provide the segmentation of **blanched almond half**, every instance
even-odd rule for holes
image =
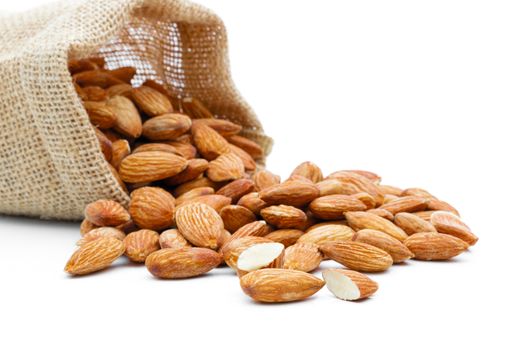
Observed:
[[[273,242],[269,243],[262,243],[256,244],[244,250],[239,256],[237,262],[237,269],[244,271],[252,271],[260,269],[269,265],[275,260],[283,253],[284,249],[284,245],[280,243]]]
[[[323,278],[325,281],[328,289],[339,299],[352,301],[367,298],[376,292],[378,288],[378,284],[365,275],[356,271],[340,269],[329,269],[322,272]]]

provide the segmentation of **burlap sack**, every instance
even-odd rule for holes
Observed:
[[[271,145],[254,113],[238,93],[230,77],[225,29],[221,20],[206,8],[180,0],[87,0],[79,2],[65,0],[27,13],[0,17],[0,213],[61,219],[81,219],[85,204],[100,198],[111,198],[125,204],[129,199],[109,171],[86,113],[74,89],[67,67],[68,58],[82,58],[98,53],[106,58],[109,68],[131,65],[139,69],[133,83],[138,84],[147,79],[164,82],[171,94],[198,97],[211,111],[245,126],[245,136],[259,142],[268,153]]]

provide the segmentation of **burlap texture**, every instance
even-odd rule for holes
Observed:
[[[88,0],[76,2],[65,0],[25,13],[0,17],[0,213],[58,219],[82,219],[85,204],[101,198],[111,198],[125,204],[130,200],[111,174],[104,159],[86,113],[74,89],[67,67],[67,59],[85,57],[98,53],[105,57],[109,68],[131,65],[138,68],[133,84],[139,84],[148,78],[164,83],[172,94],[197,97],[212,111],[244,126],[246,136],[260,143],[268,154],[272,140],[265,136],[260,123],[251,109],[239,94],[230,77],[225,29],[221,20],[206,8],[180,0]]]

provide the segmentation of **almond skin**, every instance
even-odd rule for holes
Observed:
[[[295,244],[297,241],[304,233],[303,231],[295,229],[281,229],[271,232],[263,237],[269,239],[275,242],[282,243],[286,247],[288,247]]]
[[[65,266],[65,271],[73,275],[84,275],[107,268],[114,261],[124,253],[125,249],[124,243],[120,240],[112,237],[101,237],[101,238],[88,242],[75,251]]]
[[[415,212],[419,211],[426,210],[428,201],[426,198],[419,197],[413,196],[406,196],[382,205],[380,208],[390,211],[394,215],[401,212]]]
[[[367,298],[376,292],[378,288],[378,284],[365,275],[356,271],[341,269],[328,269],[323,271],[323,278],[326,282],[328,288],[337,298],[344,300],[359,300]],[[341,282],[341,278],[346,278],[358,289],[353,291],[345,290],[341,290],[342,286],[338,285]]]
[[[392,257],[386,252],[369,244],[351,241],[344,241],[328,242],[321,245],[320,250],[329,258],[345,266],[350,269],[363,272],[378,272],[387,270],[393,263]]]
[[[153,230],[159,230],[173,226],[174,222],[175,200],[173,196],[168,192],[158,187],[143,187],[132,192],[129,210],[133,221],[141,228]]]
[[[132,261],[141,263],[145,261],[148,255],[157,250],[160,249],[159,240],[159,234],[154,231],[146,229],[132,232],[126,236],[123,241],[125,245],[125,255]]]
[[[126,209],[120,204],[112,200],[98,200],[87,205],[84,212],[85,214],[85,218],[95,225],[100,226],[117,226],[126,222],[130,220],[130,215]]]
[[[181,249],[165,248],[154,252],[149,255],[145,262],[147,268],[150,273],[158,278],[167,279],[187,278],[201,275],[206,273],[219,265],[222,260],[221,255],[212,250],[204,248],[185,248]]]
[[[220,214],[224,224],[225,229],[231,232],[235,232],[236,231],[243,226],[252,222],[256,221],[256,216],[248,209],[244,207],[237,205],[227,205],[221,209]]]
[[[291,181],[272,186],[262,190],[259,194],[260,198],[267,203],[273,205],[283,204],[298,207],[304,206],[308,204],[319,196],[319,191],[315,185],[304,182],[296,181]]]
[[[344,212],[351,211],[361,211],[366,210],[366,206],[359,200],[347,195],[327,195],[329,196],[320,197],[313,200],[309,205],[309,209],[315,217],[325,220],[335,220],[344,219]]]
[[[394,222],[397,226],[404,230],[409,236],[415,233],[424,232],[437,232],[434,226],[429,222],[422,219],[416,215],[409,213],[399,213],[395,215]]]
[[[281,181],[280,176],[274,174],[267,170],[263,169],[264,170],[257,171],[253,176],[253,180],[255,185],[255,189],[256,191],[260,191],[264,189],[280,183]]]
[[[143,124],[143,135],[150,140],[156,141],[169,140],[175,140],[189,130],[192,124],[191,119],[183,114],[172,113],[166,114],[155,117],[148,120]]]
[[[260,214],[265,220],[265,221],[274,226],[281,229],[292,228],[302,228],[307,218],[305,213],[301,210],[291,206],[283,205],[279,205],[277,206],[270,206],[261,210]]]
[[[205,204],[199,203],[191,203],[184,205],[176,211],[175,218],[178,230],[185,238],[195,246],[207,248],[214,250],[219,248],[218,241],[222,234],[224,228],[223,223],[221,218],[213,208]]]
[[[308,231],[297,240],[298,243],[311,243],[319,245],[330,242],[338,241],[343,240],[351,240],[356,232],[349,227],[344,225],[338,225],[331,224],[320,226]]]
[[[322,181],[324,177],[323,176],[321,169],[315,164],[307,161],[300,164],[292,171],[291,176],[297,175],[302,176],[310,180],[314,183],[316,183]]]
[[[310,297],[322,288],[325,283],[313,275],[300,271],[285,269],[262,269],[245,274],[240,280],[241,287],[245,294],[246,294],[256,301],[269,303],[286,302],[301,300]]]
[[[219,182],[223,181],[236,180],[242,178],[244,174],[244,166],[242,160],[236,155],[232,153],[228,153],[221,155],[209,163],[209,165],[206,171],[206,175],[213,181]]]
[[[431,224],[435,227],[438,232],[448,234],[456,237],[466,242],[470,245],[474,245],[478,241],[478,237],[473,234],[468,226],[461,221],[457,216],[452,213],[445,211],[437,211],[431,215],[430,220]]]
[[[284,268],[308,272],[312,271],[318,268],[320,264],[323,259],[323,256],[319,250],[317,244],[307,243],[297,243],[285,249],[284,258]]]
[[[178,248],[176,249],[185,248],[190,248],[191,246],[187,241],[177,229],[168,229],[161,233],[159,237],[159,244],[162,249],[167,248]]]
[[[253,191],[254,187],[253,181],[249,179],[240,179],[233,181],[217,190],[217,194],[223,195],[231,198],[234,204],[243,196]]]
[[[126,237],[124,233],[120,230],[112,227],[98,227],[100,228],[95,228],[86,233],[76,244],[80,246],[88,242],[98,239],[102,237],[112,237],[117,239],[122,240]]]
[[[192,125],[191,131],[193,138],[194,143],[199,152],[203,157],[209,161],[213,160],[219,156],[230,152],[229,142],[217,132],[208,126],[201,123],[196,123]]]
[[[404,245],[400,241],[385,233],[380,231],[375,230],[365,229],[366,230],[361,230],[356,233],[353,238],[354,241],[369,244],[387,252],[392,258],[394,263],[399,263],[411,258],[415,255]]]
[[[448,260],[460,254],[469,248],[469,244],[460,239],[450,235],[433,232],[419,232],[421,233],[416,233],[407,238],[404,243],[415,255],[415,259],[422,260]]]
[[[107,104],[112,110],[116,117],[116,121],[114,129],[123,135],[130,138],[138,138],[142,132],[142,121],[139,113],[132,101],[123,96],[114,96],[108,100]]]
[[[151,151],[153,152],[142,152],[132,154],[122,160],[119,169],[119,173],[123,181],[130,183],[137,183],[157,181],[171,177],[183,171],[187,165],[187,160],[179,156],[165,152]]]
[[[168,97],[154,89],[150,87],[146,86],[143,86],[132,89],[131,96],[136,105],[146,114],[151,117],[159,116],[164,114],[173,113],[173,107]]]
[[[364,229],[372,229],[384,232],[401,241],[407,238],[407,234],[401,229],[388,220],[371,213],[365,212],[346,212],[345,216],[350,227],[357,231]]]

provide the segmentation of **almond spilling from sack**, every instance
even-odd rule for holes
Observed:
[[[377,291],[378,284],[362,273],[388,270],[393,264],[411,260],[448,260],[460,254],[476,243],[478,239],[453,206],[420,188],[400,188],[382,183],[381,176],[365,170],[340,170],[325,176],[320,167],[310,161],[299,164],[286,179],[256,164],[265,156],[264,148],[249,138],[250,131],[207,108],[206,104],[193,96],[181,96],[167,85],[149,80],[138,86],[130,85],[136,71],[132,66],[109,70],[104,68],[104,58],[71,60],[69,65],[78,94],[100,145],[100,156],[107,160],[108,168],[131,200],[127,206],[110,199],[101,199],[87,205],[80,230],[82,237],[64,269],[72,275],[84,275],[106,268],[122,255],[137,263],[144,263],[151,275],[164,279],[187,278],[205,274],[224,263],[237,274],[243,291],[254,300],[269,303],[302,300],[318,292],[325,285],[340,300],[357,300],[369,297]],[[322,273],[324,281],[315,276],[326,260],[332,260],[347,268],[325,269]]]

